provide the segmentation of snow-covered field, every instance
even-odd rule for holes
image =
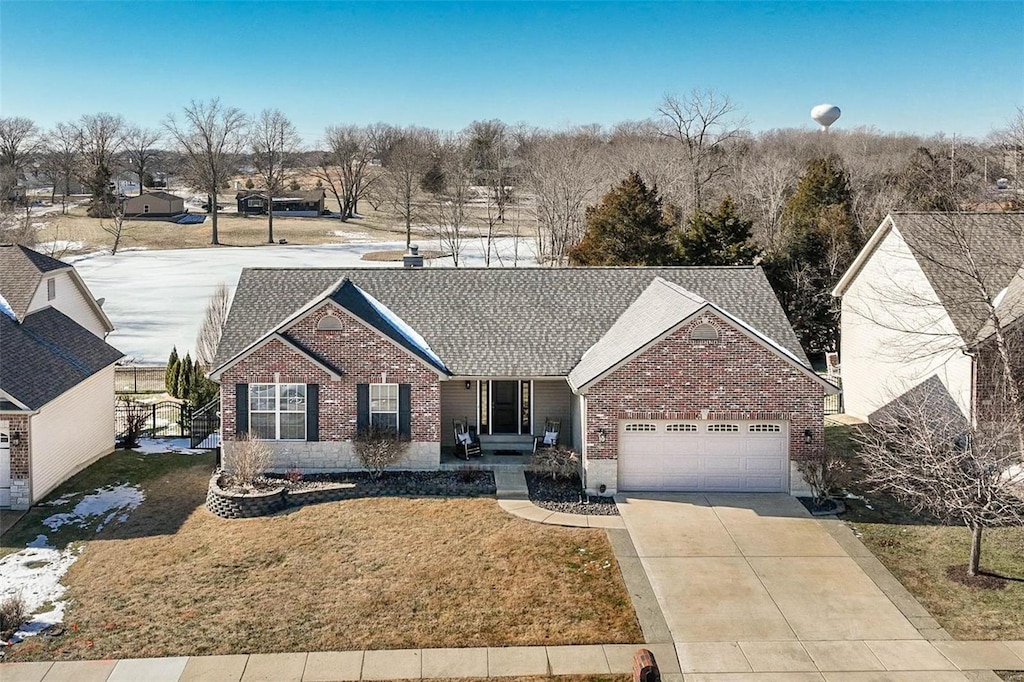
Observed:
[[[193,350],[208,299],[220,284],[226,284],[233,289],[244,267],[401,267],[398,263],[360,260],[363,254],[374,251],[404,250],[404,242],[378,242],[306,246],[285,246],[121,252],[114,256],[99,253],[69,258],[96,297],[105,299],[104,310],[117,329],[108,338],[109,342],[137,362],[165,363],[173,345],[182,353]],[[481,240],[466,240],[460,259],[460,267],[481,267],[485,265]],[[519,266],[535,266],[536,259],[532,240],[519,241]],[[501,238],[495,244],[505,266],[512,266],[514,243],[511,238]],[[452,266],[452,258],[428,260],[427,267]],[[424,249],[437,247],[435,241],[419,240]]]

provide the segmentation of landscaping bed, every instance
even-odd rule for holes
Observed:
[[[61,493],[105,486],[114,481],[139,487],[145,497],[137,507],[97,529],[65,526],[55,534],[40,522],[64,507],[32,511],[2,543],[24,545],[43,532],[58,549],[74,540],[78,558],[65,574],[63,635],[31,638],[6,649],[6,661],[54,660],[389,648],[636,643],[643,638],[605,532],[595,529],[546,526],[509,516],[491,498],[443,496],[377,496],[292,508],[283,513],[240,522],[223,520],[203,510],[213,457],[117,453],[70,480]],[[112,477],[110,464],[128,463]],[[411,479],[425,486],[432,475]]]
[[[620,512],[611,496],[589,496],[584,493],[580,476],[552,478],[548,475],[543,475],[527,471],[525,474],[528,487],[530,500],[536,505],[547,510],[572,514],[603,516],[617,516]]]

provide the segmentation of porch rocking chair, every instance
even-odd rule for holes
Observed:
[[[539,449],[554,447],[558,446],[560,431],[560,420],[545,419],[544,435],[534,437],[534,454]]]
[[[474,428],[468,425],[468,420],[464,417],[463,420],[453,420],[453,425],[455,437],[455,452],[456,456],[467,461],[472,457],[482,457],[482,451],[480,441],[476,433]]]

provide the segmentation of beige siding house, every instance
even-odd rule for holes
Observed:
[[[185,212],[184,198],[165,192],[157,191],[155,192],[145,192],[138,196],[130,197],[124,200],[124,212],[126,216],[139,216],[168,217],[178,215]]]
[[[973,268],[993,299],[1009,286],[1024,261],[1024,221],[1021,214],[1005,213],[979,214],[895,213],[886,217],[832,293],[841,297],[841,364],[845,413],[870,421],[890,404],[919,390],[941,390],[966,419],[973,416],[975,387],[975,359],[971,352],[987,315],[977,283],[966,271]]]
[[[113,326],[72,266],[21,246],[0,245],[0,392],[0,507],[23,509],[35,504],[70,476],[112,451],[114,444],[114,365],[123,355],[104,341]]]

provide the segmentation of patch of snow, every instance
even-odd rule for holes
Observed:
[[[15,641],[37,634],[52,625],[62,622],[66,604],[61,599],[66,589],[61,580],[68,569],[79,556],[71,546],[61,551],[46,545],[46,536],[40,535],[27,548],[0,558],[0,601],[19,594],[24,601],[28,612],[33,613],[49,602],[52,606],[51,610],[33,615],[29,621],[21,625],[14,635]]]
[[[41,522],[54,532],[66,525],[73,525],[85,529],[98,518],[102,517],[95,530],[99,532],[109,523],[115,520],[123,521],[128,518],[128,513],[137,507],[144,499],[144,492],[137,486],[125,484],[105,486],[82,498],[71,512],[59,513],[46,518]]]
[[[212,433],[200,443],[197,449],[200,450],[206,449],[207,450],[215,448],[220,446],[220,433]]]
[[[95,297],[106,299],[104,310],[117,328],[106,339],[116,348],[142,362],[165,362],[173,344],[181,354],[192,349],[205,312],[206,303],[222,283],[234,288],[244,267],[317,267],[350,268],[400,267],[401,263],[360,260],[363,254],[374,251],[405,251],[405,240],[397,242],[351,243],[314,246],[273,246],[242,248],[159,250],[142,251],[120,250],[116,256],[103,252],[69,258]],[[485,265],[483,240],[466,239],[460,259],[461,267],[481,267]],[[492,265],[498,266],[497,254],[507,266],[512,264],[513,238],[501,238],[492,242]],[[536,266],[537,262],[532,239],[520,239],[518,262],[519,266]],[[427,261],[427,267],[453,266],[451,256]],[[425,239],[419,242],[425,248],[438,242]]]
[[[336,230],[329,233],[334,236],[349,239],[353,241],[366,241],[370,239],[368,233],[362,232],[350,232],[342,230]]]
[[[43,502],[43,506],[61,506],[65,504],[76,497],[82,494],[81,492],[71,492],[73,493],[68,493],[48,502],[44,503]]]
[[[45,549],[55,549],[55,547],[49,545],[48,536],[40,534],[32,541],[25,545],[30,548]]]
[[[65,251],[76,251],[84,248],[84,242],[71,240],[55,240],[51,241],[38,243],[34,248],[42,253],[53,254]]]
[[[186,438],[167,438],[163,439],[140,439],[138,447],[131,450],[140,454],[147,455],[171,453],[182,454],[204,454],[206,450],[198,448],[194,449],[190,448],[190,440]],[[204,443],[210,440],[209,436]]]
[[[5,315],[11,319],[16,319],[13,309],[5,298],[0,293],[0,314]]]
[[[411,343],[425,354],[440,367],[445,368],[444,364],[421,335],[385,305],[373,297],[367,292],[356,285],[355,288],[360,292],[377,312],[383,317],[403,336]]]

